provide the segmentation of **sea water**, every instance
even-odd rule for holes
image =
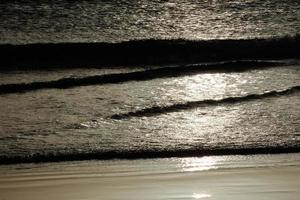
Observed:
[[[0,96],[1,114],[0,155],[5,161],[5,157],[34,157],[38,155],[46,156],[60,155],[85,156],[88,160],[90,153],[101,155],[108,152],[138,153],[172,151],[171,156],[179,156],[184,149],[198,152],[200,156],[202,150],[231,148],[232,149],[255,148],[298,147],[300,138],[299,132],[300,124],[299,119],[299,92],[289,94],[264,97],[249,101],[242,99],[253,94],[262,95],[271,91],[280,91],[295,87],[300,84],[300,65],[296,65],[270,68],[261,70],[250,70],[246,72],[218,73],[203,73],[172,78],[160,78],[147,81],[130,81],[120,84],[113,84],[77,87],[68,89],[47,89],[15,94],[4,94]],[[26,77],[22,71],[14,74],[15,82],[31,82],[37,79],[53,79],[61,77],[75,75],[83,70],[76,70],[45,73],[37,71],[26,72]],[[210,102],[198,105],[188,106],[194,102],[201,102],[206,100],[221,100],[219,103]],[[12,74],[6,75],[1,73],[2,81],[12,82]],[[222,102],[222,99],[234,98],[243,97],[236,102]],[[178,104],[186,105],[170,111],[167,108]],[[115,115],[123,115],[128,113],[128,117],[117,119],[111,117]],[[91,72],[100,74],[104,71],[95,69]],[[141,111],[140,115],[130,115],[130,113]]]
[[[162,77],[144,81],[130,80],[117,84],[113,83],[75,87],[67,89],[46,89],[0,94],[0,157],[2,163],[61,160],[77,160],[99,158],[164,157],[190,155],[223,154],[227,150],[232,153],[276,152],[276,148],[298,150],[300,145],[300,102],[299,98],[300,70],[299,60],[279,60],[279,66],[261,69],[254,68],[241,72],[216,72],[206,71],[193,74],[184,74],[174,77]],[[200,1],[78,1],[74,2],[61,0],[54,3],[43,1],[4,1],[0,3],[0,42],[13,44],[79,42],[115,42],[144,39],[174,39],[179,38],[188,40],[233,39],[287,37],[300,33],[300,5],[298,1]],[[56,81],[65,78],[81,78],[97,75],[123,74],[163,67],[159,66],[110,67],[106,66],[66,69],[63,65],[59,68],[44,70],[20,70],[1,72],[0,77],[1,85]],[[180,64],[173,64],[174,69]]]
[[[127,0],[116,0],[69,1],[65,0],[49,1],[36,1],[32,0],[26,1],[0,1],[0,43],[14,43],[81,42],[114,42],[128,40],[154,38],[158,39],[167,38],[171,39],[180,38],[196,40],[211,39],[254,38],[261,38],[299,34],[300,29],[300,5],[299,1],[261,0],[205,0],[201,1],[185,0],[156,0],[152,1],[142,0],[135,1]]]

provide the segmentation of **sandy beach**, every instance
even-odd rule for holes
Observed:
[[[284,199],[295,200],[299,198],[300,192],[300,154],[280,154],[276,155],[234,156],[219,156],[201,157],[134,160],[85,161],[75,162],[9,165],[0,167],[0,200],[65,199],[103,199],[107,200],[128,199]]]

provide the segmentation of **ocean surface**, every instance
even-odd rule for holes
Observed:
[[[224,60],[220,59],[220,51],[216,55],[211,50],[211,61],[186,63],[178,62],[152,64],[143,60],[134,65],[120,63],[116,66],[108,63],[90,66],[88,61],[85,66],[76,67],[64,62],[43,69],[41,61],[22,68],[6,66],[7,62],[1,64],[0,81],[0,164],[11,163],[122,158],[172,157],[235,154],[246,154],[292,152],[300,152],[300,55],[296,51],[292,54],[287,53],[288,46],[281,49],[285,57],[259,58],[251,51],[246,58],[242,56]],[[42,43],[41,52],[48,48],[50,43],[84,43],[85,45],[97,43],[118,45],[125,41],[134,41],[142,45],[147,45],[147,41],[166,40],[183,45],[185,41],[193,41],[201,46],[201,41],[236,41],[248,39],[257,44],[266,39],[272,44],[273,40],[294,37],[299,40],[300,28],[300,1],[257,0],[239,1],[220,1],[216,0],[196,2],[192,1],[72,1],[60,0],[55,2],[39,1],[0,1],[0,51],[6,43],[17,49],[33,43]],[[130,55],[131,48],[125,49],[126,54]],[[160,59],[159,54],[150,59]],[[272,55],[272,47],[268,49]]]
[[[4,0],[0,2],[0,43],[18,43],[79,42],[115,42],[129,40],[153,38],[157,39],[168,38],[182,38],[195,40],[212,39],[251,38],[261,38],[299,34],[300,28],[300,2],[295,0],[229,0],[225,1],[221,0],[205,0],[201,1],[185,0],[156,0],[152,1],[142,0],[133,1],[127,0],[92,0],[88,1],[84,0],[74,1],[62,0],[52,1],[16,0],[12,1]]]

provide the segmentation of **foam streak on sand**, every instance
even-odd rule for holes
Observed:
[[[95,160],[131,159],[148,159],[159,158],[182,157],[200,156],[219,155],[244,155],[267,154],[296,153],[300,152],[300,146],[297,144],[286,146],[283,144],[282,146],[274,145],[276,146],[256,147],[250,147],[246,148],[240,147],[218,148],[203,148],[203,147],[187,149],[180,149],[174,150],[170,149],[162,150],[123,150],[121,151],[117,149],[110,151],[97,151],[86,153],[82,153],[78,152],[74,153],[70,153],[40,154],[38,153],[26,156],[0,156],[0,163],[3,164],[33,163],[54,162],[72,161]]]
[[[241,199],[283,199],[296,200],[300,194],[299,169],[300,159],[299,154],[280,154],[275,155],[235,156],[221,156],[199,157],[136,160],[132,161],[126,160],[97,161],[81,162],[30,164],[7,166],[0,166],[0,199],[22,200],[49,199],[65,200],[72,199],[143,199],[147,200],[178,199],[230,199],[234,200]]]

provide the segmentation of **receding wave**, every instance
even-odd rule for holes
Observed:
[[[195,74],[199,73],[230,72],[240,72],[248,70],[256,69],[260,69],[270,67],[279,66],[283,66],[287,64],[291,64],[290,62],[286,63],[282,62],[271,61],[251,60],[243,60],[239,61],[227,61],[215,63],[198,64],[190,65],[185,65],[174,67],[166,67],[133,72],[127,73],[111,74],[90,76],[78,78],[65,78],[57,80],[40,82],[23,83],[11,84],[4,84],[0,85],[0,94],[6,94],[13,93],[30,91],[42,89],[52,89],[50,88],[63,89],[70,88],[80,86],[95,85],[112,84],[122,83],[130,81],[143,81],[161,78],[176,77]]]
[[[60,43],[38,44],[30,44],[20,45],[4,44],[0,45],[1,65],[1,70],[30,69],[62,68],[81,67],[100,67],[122,65],[120,66],[131,65],[148,65],[176,63],[194,63],[226,60],[263,59],[273,59],[296,58],[300,58],[300,35],[286,37],[262,39],[215,40],[207,40],[195,41],[179,39],[175,40],[156,40],[154,39],[129,41],[117,43]]]
[[[292,145],[290,146],[279,146],[240,148],[215,148],[211,149],[207,148],[176,149],[156,150],[124,150],[122,151],[118,150],[93,152],[87,153],[65,153],[43,154],[37,154],[26,156],[0,156],[0,164],[32,163],[49,162],[73,161],[92,160],[98,160],[121,159],[140,159],[157,158],[180,157],[191,157],[217,155],[239,155],[262,154],[270,154],[289,153],[293,153],[300,152],[300,145]]]
[[[132,117],[136,117],[153,116],[171,112],[174,112],[182,110],[193,109],[198,107],[209,106],[215,106],[221,104],[232,104],[249,101],[257,100],[265,98],[277,97],[291,94],[296,93],[300,91],[300,86],[296,86],[280,91],[270,91],[260,94],[251,94],[243,96],[231,97],[220,99],[215,99],[217,100],[212,99],[182,103],[175,104],[168,106],[156,106],[139,110],[131,112],[119,114],[112,115],[110,118],[115,119],[123,119]]]

